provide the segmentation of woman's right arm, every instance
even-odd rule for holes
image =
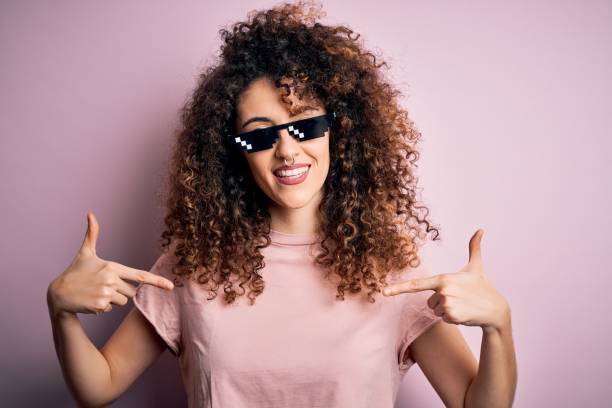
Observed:
[[[133,382],[165,349],[165,343],[137,308],[133,308],[103,347],[99,351],[84,331],[76,313],[96,313],[112,310],[111,303],[123,305],[136,294],[136,288],[122,279],[151,284],[169,290],[173,287],[172,282],[158,275],[124,266],[115,262],[102,260],[95,255],[95,248],[98,232],[98,226],[93,214],[88,214],[88,231],[82,246],[71,265],[48,286],[47,299],[55,347],[65,380],[72,394],[81,406],[94,407],[107,405],[120,396]]]

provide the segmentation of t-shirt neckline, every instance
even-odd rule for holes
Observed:
[[[290,245],[306,245],[311,244],[317,242],[318,234],[316,233],[305,233],[291,234],[282,232],[272,229],[270,229],[269,235],[272,242],[277,244]]]

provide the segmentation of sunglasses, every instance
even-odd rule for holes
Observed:
[[[256,129],[252,131],[240,133],[235,135],[227,135],[233,145],[244,151],[251,153],[271,148],[276,142],[278,138],[278,131],[284,129],[288,129],[289,134],[299,141],[309,140],[322,137],[336,119],[336,112],[332,112],[327,114],[291,122],[279,125]]]

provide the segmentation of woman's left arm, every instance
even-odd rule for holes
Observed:
[[[475,376],[470,365],[471,356],[460,333],[456,328],[451,330],[452,326],[436,325],[412,342],[411,348],[416,360],[421,359],[425,364],[425,372],[436,377],[433,382],[447,400],[452,401],[452,405],[466,408],[487,407],[512,407],[517,381],[517,371],[515,354],[512,336],[511,315],[509,305],[503,296],[491,286],[484,271],[480,246],[483,231],[479,229],[472,237],[469,244],[469,260],[466,266],[457,272],[410,280],[390,285],[383,290],[384,296],[431,290],[435,292],[427,301],[428,306],[447,323],[481,327],[483,331],[480,360]],[[454,352],[442,360],[436,357],[449,352]],[[441,370],[441,366],[446,366],[446,370]],[[473,378],[467,383],[468,376]]]

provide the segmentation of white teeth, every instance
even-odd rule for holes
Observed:
[[[296,169],[288,170],[279,170],[275,172],[276,175],[281,177],[294,176],[300,175],[304,173],[308,170],[307,166]]]

